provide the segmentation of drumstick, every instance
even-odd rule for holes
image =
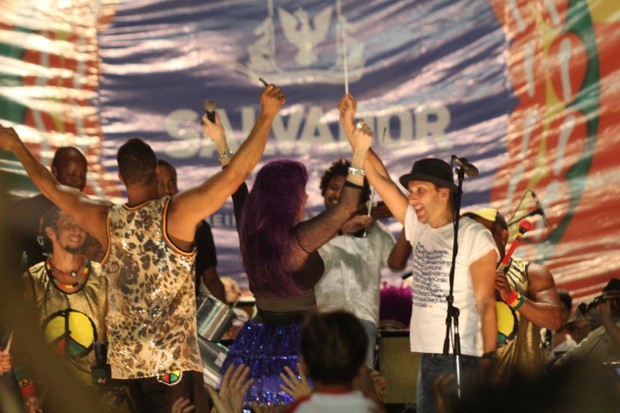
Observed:
[[[344,76],[345,90],[345,94],[349,94],[348,70],[348,56],[347,49],[346,36],[345,27],[343,23],[342,31],[343,53],[343,58]]]
[[[348,58],[346,37],[345,20],[343,16],[342,17],[341,2],[337,0],[337,13],[339,17],[339,20],[342,25],[342,35],[343,57],[344,80],[345,86],[345,94],[349,94],[348,75]]]
[[[502,261],[498,266],[498,270],[504,270],[508,266],[511,257],[518,245],[521,241],[525,233],[533,228],[533,224],[528,219],[524,219],[519,222],[519,229],[517,234],[509,250],[505,255]]]
[[[263,78],[259,77],[259,79],[264,85],[266,87],[269,85]]]
[[[9,336],[5,350],[8,354],[10,351],[11,346],[12,342],[13,336],[13,331],[12,331]]]

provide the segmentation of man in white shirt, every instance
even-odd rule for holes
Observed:
[[[394,237],[384,225],[367,214],[362,212],[345,223],[335,237],[318,250],[325,265],[324,275],[315,287],[317,305],[320,311],[346,310],[355,315],[364,327],[369,340],[366,362],[369,367],[373,368],[379,315],[381,268],[386,265],[387,259],[395,243]],[[320,188],[327,210],[338,203],[351,163],[344,158],[333,163],[321,178]],[[361,199],[361,207],[369,199],[369,189],[367,181]]]
[[[415,162],[410,173],[400,177],[400,183],[410,191],[406,197],[391,178],[384,165],[374,152],[369,150],[364,166],[365,175],[387,205],[394,217],[404,224],[406,238],[413,246],[413,304],[410,328],[411,351],[421,353],[417,390],[417,412],[423,413],[436,411],[435,381],[441,375],[455,373],[455,358],[453,354],[443,355],[443,348],[447,307],[446,297],[449,290],[449,276],[452,252],[454,210],[452,193],[456,190],[450,165],[439,159],[427,158]],[[459,250],[456,259],[454,290],[454,306],[460,309],[459,325],[463,384],[471,384],[480,364],[480,358],[493,358],[497,345],[497,321],[494,284],[496,267],[499,255],[490,232],[480,224],[464,217],[460,222],[458,237]],[[341,124],[350,142],[353,130],[364,122],[354,122],[357,103],[351,95],[345,95],[339,104]]]

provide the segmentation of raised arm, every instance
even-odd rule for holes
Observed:
[[[13,152],[23,166],[33,183],[41,193],[61,209],[71,214],[76,223],[99,241],[105,250],[107,243],[107,239],[105,223],[107,210],[112,203],[105,201],[91,199],[77,189],[60,184],[51,172],[42,164],[38,161],[21,140],[13,128],[0,126],[0,149]]]
[[[203,118],[204,132],[214,143],[218,152],[221,165],[223,169],[227,168],[231,161],[231,153],[226,137],[224,128],[220,120],[219,115],[216,111],[215,116],[215,122],[211,122],[206,116]],[[243,213],[244,206],[249,193],[246,183],[244,181],[232,195],[234,213],[237,231],[239,231]]]
[[[407,198],[401,191],[397,185],[390,177],[385,167],[382,162],[371,148],[365,157],[364,168],[366,172],[366,176],[370,184],[375,188],[394,216],[399,222],[404,223],[408,202]],[[355,99],[352,95],[345,95],[341,100],[338,106],[341,125],[350,143],[352,143],[353,132],[355,129],[354,118],[357,108],[357,103]]]
[[[496,304],[494,284],[495,270],[497,258],[497,254],[494,249],[489,252],[471,264],[470,268],[472,276],[472,285],[477,307],[480,314],[483,345],[483,349],[484,353],[495,351],[497,346],[497,323]]]
[[[364,159],[372,141],[373,134],[371,129],[366,125],[360,129],[356,129],[352,136],[354,144],[351,165],[340,200],[334,207],[330,208],[313,218],[295,225],[293,232],[299,248],[292,260],[292,270],[294,271],[302,267],[306,256],[315,251],[332,238],[347,220],[357,212],[359,208],[361,193],[364,181],[363,169]]]
[[[186,241],[193,240],[195,226],[203,219],[218,210],[226,200],[244,181],[256,165],[262,156],[273,121],[285,99],[283,92],[276,85],[268,85],[261,94],[261,111],[247,139],[240,147],[237,153],[231,157],[228,167],[213,176],[201,185],[179,193],[174,196],[168,215],[168,232],[171,237]],[[220,157],[230,155],[226,153],[220,153]]]

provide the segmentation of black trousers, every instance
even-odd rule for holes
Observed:
[[[127,386],[134,401],[137,412],[152,413],[169,413],[173,411],[173,406],[187,401],[196,408],[192,412],[210,412],[207,390],[204,387],[202,372],[185,371],[179,377],[175,376],[153,377],[141,379],[117,380],[113,382]]]

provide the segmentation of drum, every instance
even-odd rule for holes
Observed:
[[[214,388],[218,388],[221,378],[220,369],[226,358],[228,353],[228,349],[220,344],[211,342],[198,335],[200,353],[203,366],[203,375],[204,383],[213,387]]]
[[[197,310],[197,324],[198,334],[208,341],[216,342],[220,340],[224,334],[229,330],[235,317],[234,311],[225,303],[210,295],[208,295],[200,305]]]
[[[515,310],[503,301],[496,301],[496,305],[498,329],[498,337],[497,344],[498,348],[502,346],[515,338],[518,332],[518,317]]]

